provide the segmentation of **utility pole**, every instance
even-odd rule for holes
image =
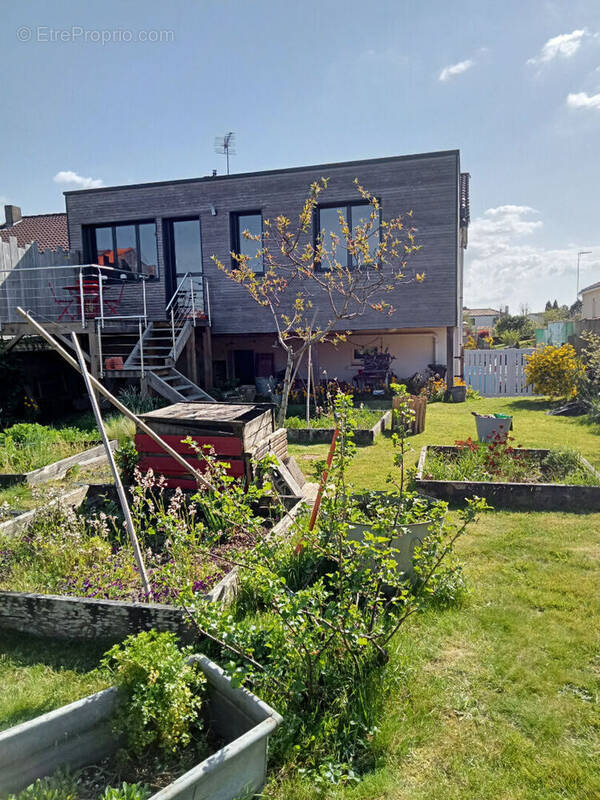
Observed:
[[[579,251],[577,259],[577,285],[576,300],[580,299],[579,298],[580,274],[580,259],[582,255],[591,254],[592,251]]]

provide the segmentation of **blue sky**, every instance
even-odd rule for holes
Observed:
[[[410,0],[273,2],[269,0],[171,1],[106,0],[95,3],[54,1],[17,3],[3,9],[0,50],[3,81],[0,162],[0,201],[20,205],[26,214],[64,209],[63,191],[96,182],[106,185],[196,176],[224,169],[223,158],[214,153],[214,136],[235,130],[238,148],[231,169],[237,172],[455,148],[461,148],[462,168],[472,174],[472,226],[466,260],[465,302],[472,306],[508,304],[515,313],[523,303],[535,311],[549,298],[571,303],[574,299],[577,250],[593,250],[582,258],[581,286],[600,279],[600,4],[597,0],[533,1]]]

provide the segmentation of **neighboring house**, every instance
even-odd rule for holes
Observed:
[[[497,322],[505,313],[501,311],[489,308],[473,308],[475,309],[463,308],[463,317],[473,318],[475,331],[483,330],[487,330],[491,333]]]
[[[50,250],[54,251],[60,248],[65,250],[69,249],[67,218],[67,213],[57,213],[22,216],[21,210],[18,206],[10,205],[4,205],[5,223],[0,226],[0,239],[8,243],[12,237],[16,240],[17,246],[23,248],[33,242],[37,243],[39,251]]]
[[[355,178],[380,200],[383,220],[412,212],[420,250],[408,263],[408,275],[425,272],[424,284],[413,281],[397,288],[388,299],[396,310],[391,316],[372,310],[355,320],[347,341],[337,347],[324,343],[313,351],[314,374],[351,380],[361,366],[360,356],[363,351],[388,350],[395,357],[391,367],[397,376],[407,377],[431,363],[447,363],[450,376],[460,374],[463,253],[467,243],[468,211],[468,174],[461,173],[458,150],[433,153],[227,175],[65,192],[70,248],[78,253],[80,264],[101,264],[104,280],[99,280],[103,316],[113,324],[101,326],[101,341],[95,345],[92,325],[88,329],[93,366],[99,346],[104,357],[111,350],[107,338],[111,329],[118,335],[117,318],[140,316],[149,322],[142,345],[146,370],[157,374],[149,382],[159,391],[179,379],[181,394],[191,398],[194,392],[183,384],[181,371],[208,389],[215,379],[253,383],[257,377],[276,375],[284,366],[283,354],[277,343],[272,316],[217,268],[210,256],[229,262],[231,251],[241,252],[253,243],[240,236],[243,230],[260,233],[266,219],[282,214],[296,222],[311,182],[329,176],[329,186],[315,215],[314,232],[336,228],[338,208],[351,224],[364,209],[354,185]],[[139,344],[126,360],[123,372],[110,371],[110,377],[133,376],[141,371]],[[98,290],[90,279],[89,307],[98,309]],[[327,314],[326,296],[313,296],[318,313]],[[178,379],[167,368],[179,359]],[[201,328],[197,342],[195,328]]]
[[[600,319],[600,282],[595,283],[582,289],[580,293],[582,302],[582,309],[581,316],[583,320]]]

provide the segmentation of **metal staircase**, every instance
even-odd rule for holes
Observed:
[[[147,378],[150,386],[158,393],[172,402],[200,401],[215,402],[214,398],[175,368],[178,358],[183,351],[198,319],[207,319],[204,310],[204,300],[191,275],[185,275],[166,308],[170,320],[149,322],[123,365],[124,369],[137,371]]]

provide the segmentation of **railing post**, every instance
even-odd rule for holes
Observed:
[[[210,302],[209,285],[207,279],[204,279],[204,286],[206,301],[205,299],[206,305],[206,310],[208,322],[209,327],[211,327],[211,307]]]
[[[172,337],[173,355],[173,359],[175,363],[177,359],[176,348],[175,321],[174,318],[174,310],[171,306],[171,321]]]
[[[138,321],[139,339],[140,365],[141,363],[141,377],[143,380],[145,376],[144,361],[143,334],[143,329],[141,317]]]
[[[104,366],[103,362],[102,341],[102,334],[103,320],[96,320],[98,343],[99,369],[100,380],[104,379]]]
[[[192,319],[195,324],[195,309],[194,292],[194,288],[193,279],[190,275],[190,289],[191,297]]]
[[[142,275],[142,283],[143,289],[142,287],[143,299],[143,309],[144,321],[145,327],[147,324],[147,312],[146,289],[146,276]]]
[[[79,274],[79,279],[80,301],[81,313],[82,327],[85,327],[85,309],[83,289],[83,279],[82,270],[80,267]]]
[[[104,327],[104,318],[103,295],[103,277],[99,268],[98,269],[98,276],[99,292],[100,312],[100,316],[102,327]]]

